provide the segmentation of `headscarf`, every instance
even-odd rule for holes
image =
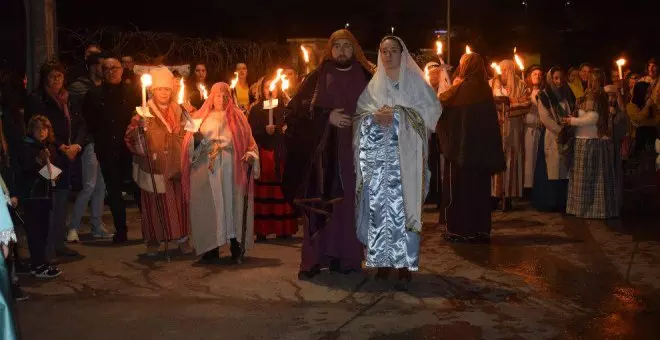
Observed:
[[[482,102],[488,99],[492,100],[492,91],[487,80],[487,74],[482,57],[478,54],[474,52],[470,54],[464,54],[461,58],[456,74],[456,78],[463,80],[460,83],[453,85],[446,91],[440,95],[440,99],[444,107],[449,106],[462,106]]]
[[[538,65],[531,65],[526,71],[526,77],[525,81],[528,89],[530,91],[532,91],[534,86],[532,83],[531,78],[533,72],[537,70],[541,71],[541,78],[538,80],[540,81],[539,86],[539,90],[544,88],[545,79],[543,76],[543,72],[542,68]]]
[[[248,165],[242,161],[243,156],[250,150],[256,150],[256,144],[254,140],[250,126],[246,117],[233,101],[232,97],[229,95],[226,113],[227,127],[231,130],[233,146],[233,165],[234,169],[235,183],[240,186],[245,186],[248,180],[247,175],[247,171]],[[190,149],[189,145],[193,142],[193,133],[187,131],[183,141],[182,160],[182,180],[184,199],[190,200]],[[220,82],[213,85],[208,97],[200,109],[195,112],[193,118],[197,119],[201,119],[200,128],[208,116],[213,110],[213,98],[223,92],[229,92],[230,90],[228,83]]]
[[[345,29],[341,29],[336,31],[331,35],[323,55],[322,62],[333,60],[332,53],[332,47],[337,40],[342,39],[346,39],[350,41],[353,47],[353,59],[359,63],[363,68],[371,73],[374,71],[374,66],[367,59],[362,49],[357,40],[351,32]]]

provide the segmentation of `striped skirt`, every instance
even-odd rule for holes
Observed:
[[[594,139],[576,138],[575,142],[573,163],[569,175],[569,185],[567,207],[567,214],[582,218],[595,219],[607,219],[619,216],[619,210],[618,197],[616,191],[615,158],[613,145],[611,140],[603,139]]]
[[[266,236],[270,234],[274,234],[278,236],[288,236],[296,234],[298,230],[298,225],[297,216],[294,210],[285,200],[281,188],[281,175],[278,179],[275,169],[275,164],[274,151],[259,149],[260,157],[261,172],[259,180],[255,181],[254,202],[254,226],[255,234],[262,236]],[[283,161],[280,164],[280,174],[283,174]]]
[[[166,233],[162,222],[166,223],[168,240],[178,240],[190,234],[190,226],[187,207],[184,202],[182,194],[182,190],[180,182],[167,181],[166,190],[166,194],[156,194],[142,190],[140,199],[141,201],[141,224],[143,237],[146,242],[157,242],[164,241]],[[157,205],[157,199],[162,202],[163,214],[160,216]]]

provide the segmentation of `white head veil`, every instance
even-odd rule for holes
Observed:
[[[394,89],[393,83],[386,74],[386,70],[379,53],[377,70],[367,87],[358,100],[358,113],[368,112],[372,113],[386,105],[393,107],[397,105],[412,109],[422,117],[428,129],[435,130],[435,126],[441,114],[441,107],[437,95],[431,87],[426,83],[424,74],[410,54],[404,42],[398,37],[394,37],[399,42],[402,47],[401,65],[399,72],[399,90]]]

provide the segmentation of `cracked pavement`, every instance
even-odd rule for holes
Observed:
[[[415,273],[408,292],[394,292],[394,274],[390,282],[376,282],[372,270],[346,275],[325,272],[310,281],[299,281],[297,275],[300,253],[300,238],[259,243],[242,265],[232,264],[228,257],[223,265],[210,266],[197,264],[195,256],[185,256],[173,249],[171,262],[145,257],[145,246],[138,240],[123,246],[83,238],[83,243],[70,246],[85,257],[64,261],[62,276],[52,281],[40,281],[21,276],[21,284],[32,299],[17,305],[19,323],[23,339],[416,339],[657,339],[660,325],[660,230],[657,217],[642,217],[617,223],[583,220],[521,209],[505,214],[493,212],[493,240],[491,245],[451,245],[442,240],[436,212],[429,210],[425,213],[420,272]],[[134,209],[129,211],[131,238],[139,238],[139,213]],[[112,220],[106,211],[105,222],[109,228]],[[228,248],[221,253],[227,258]]]

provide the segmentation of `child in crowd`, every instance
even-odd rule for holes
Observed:
[[[35,115],[30,120],[27,127],[27,135],[24,140],[23,151],[20,156],[19,190],[22,192],[19,198],[24,208],[24,219],[31,261],[31,274],[38,278],[55,278],[61,274],[60,269],[53,265],[49,265],[46,260],[46,251],[49,229],[49,218],[52,205],[52,190],[55,186],[56,179],[52,179],[51,175],[55,169],[41,171],[46,165],[50,167],[55,152],[53,127],[47,117],[40,115]]]

